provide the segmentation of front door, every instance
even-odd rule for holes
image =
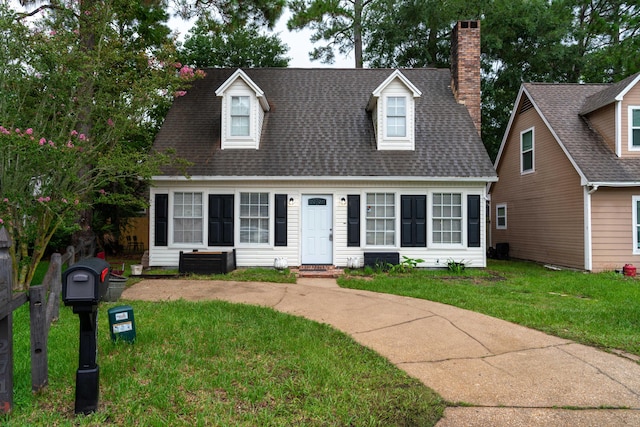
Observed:
[[[333,264],[332,254],[333,250],[332,199],[332,195],[302,195],[302,264]]]

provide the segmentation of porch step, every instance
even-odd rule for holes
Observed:
[[[291,268],[291,270],[295,273],[297,277],[312,278],[337,278],[343,274],[343,270],[332,265],[302,265],[302,266]]]

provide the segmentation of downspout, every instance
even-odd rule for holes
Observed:
[[[590,189],[588,185],[584,185],[584,190],[584,260],[585,270],[592,271],[593,265],[592,240],[592,229],[591,206],[591,195],[599,189],[598,185],[592,185]]]

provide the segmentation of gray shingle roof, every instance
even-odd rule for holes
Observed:
[[[552,129],[558,137],[579,169],[589,182],[596,183],[627,183],[640,181],[640,158],[618,158],[615,154],[606,144],[598,133],[589,126],[588,119],[580,114],[586,104],[596,99],[610,98],[612,85],[592,84],[561,84],[527,83],[523,86],[533,102],[540,110]]]
[[[585,115],[611,103],[615,101],[615,99],[640,73],[636,73],[614,84],[608,85],[608,87],[588,97],[579,114]]]
[[[231,69],[206,69],[207,77],[195,82],[186,95],[175,100],[156,139],[154,147],[159,150],[175,148],[180,156],[194,163],[187,171],[191,176],[322,177],[361,177],[496,178],[495,171],[465,107],[455,101],[449,86],[451,77],[449,70],[433,69],[402,69],[402,73],[423,93],[416,101],[416,151],[377,151],[371,115],[365,110],[371,94],[393,71],[388,69],[304,69],[268,68],[243,70],[264,92],[272,110],[266,114],[259,150],[220,149],[221,101],[214,92],[235,70]],[[164,173],[172,176],[177,171],[166,169]]]

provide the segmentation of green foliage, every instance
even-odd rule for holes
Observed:
[[[463,273],[465,269],[465,264],[464,260],[458,261],[456,261],[452,259],[451,259],[447,261],[447,266],[449,271],[453,273],[458,275]]]
[[[0,123],[2,127],[0,153],[0,215],[13,240],[12,253],[15,269],[15,285],[22,289],[27,287],[50,239],[59,227],[71,232],[80,214],[85,218],[88,207],[98,206],[113,214],[115,206],[137,210],[145,205],[144,190],[152,175],[171,160],[170,153],[150,153],[149,148],[160,123],[160,114],[199,74],[193,69],[176,64],[167,28],[161,22],[168,17],[157,5],[121,0],[105,2],[75,2],[57,5],[51,13],[35,16],[27,26],[4,2],[0,7],[0,30],[6,42],[0,50]],[[85,230],[97,224],[85,222],[74,227]],[[112,215],[103,221],[114,223]]]
[[[535,263],[490,260],[487,269],[466,268],[463,274],[452,276],[448,269],[433,270],[417,269],[400,280],[392,275],[376,275],[367,280],[346,276],[338,279],[339,286],[394,294],[440,302],[479,312],[537,329],[541,331],[597,347],[620,349],[640,356],[640,287],[637,279],[610,272],[594,274],[575,271],[551,271]]]
[[[179,57],[182,62],[197,67],[246,67],[250,68],[269,67],[287,67],[290,58],[285,57],[288,47],[282,43],[277,35],[268,35],[261,33],[257,25],[248,25],[243,28],[235,28],[217,25],[206,20],[200,19],[187,35],[182,48],[179,53]]]
[[[417,267],[417,265],[425,261],[422,259],[414,259],[403,255],[403,259],[400,263],[396,265],[392,265],[390,269],[390,273],[401,274],[410,272]]]
[[[237,426],[289,426],[298,425],[321,426],[433,426],[443,413],[445,404],[435,393],[372,351],[359,345],[351,338],[326,325],[280,313],[267,308],[218,302],[190,302],[180,301],[156,303],[129,301],[135,315],[137,335],[135,344],[110,342],[107,311],[109,304],[100,307],[98,319],[98,363],[100,367],[100,398],[98,411],[88,416],[73,415],[78,335],[78,317],[67,307],[61,308],[60,319],[53,325],[49,338],[49,386],[37,394],[32,393],[30,382],[28,304],[15,313],[15,408],[11,414],[0,416],[2,426],[40,426],[63,425],[86,426],[111,425],[185,426],[204,425]]]

